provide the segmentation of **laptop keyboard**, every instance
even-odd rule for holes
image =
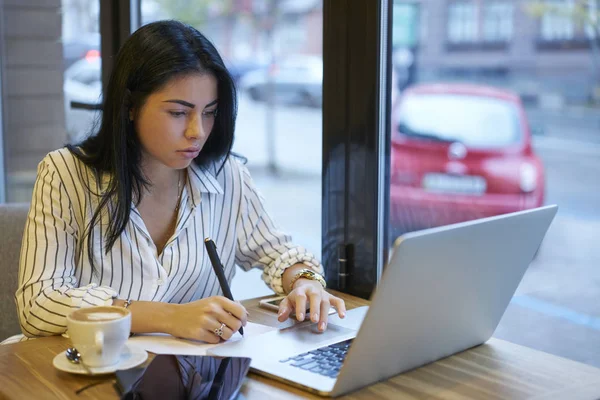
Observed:
[[[337,343],[279,361],[280,362],[315,373],[332,378],[336,378],[338,374],[353,339]]]

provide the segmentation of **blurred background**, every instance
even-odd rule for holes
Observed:
[[[600,246],[596,243],[600,226],[600,37],[600,1],[592,0],[443,0],[397,1],[393,3],[392,58],[393,65],[391,127],[390,230],[392,239],[404,232],[531,208],[546,204],[559,204],[559,211],[495,334],[501,338],[600,366]]]
[[[388,224],[392,239],[405,232],[556,203],[560,210],[495,335],[524,345],[600,366],[600,248],[597,243],[600,230],[600,25],[600,0],[393,0],[391,102],[390,191]],[[322,152],[323,0],[141,0],[142,24],[171,17],[194,25],[213,41],[238,84],[240,102],[234,150],[248,158],[248,165],[269,209],[280,226],[319,257],[321,250]],[[4,0],[5,43],[5,115],[4,152],[7,183],[6,197],[9,202],[30,201],[37,163],[48,152],[67,143],[76,143],[91,133],[99,112],[73,107],[72,103],[97,104],[102,97],[99,15],[100,0]],[[246,298],[270,293],[258,280],[259,271],[236,275],[233,290],[237,297]]]

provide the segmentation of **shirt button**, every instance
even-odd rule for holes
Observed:
[[[156,282],[157,285],[162,285],[164,282],[164,280],[162,279],[158,279]]]

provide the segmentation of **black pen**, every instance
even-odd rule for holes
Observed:
[[[221,288],[225,297],[226,297],[230,300],[234,301],[229,285],[225,276],[224,269],[217,253],[216,245],[212,239],[206,238],[204,242],[210,260],[215,273],[216,274]],[[243,327],[240,327],[239,332],[243,337]]]

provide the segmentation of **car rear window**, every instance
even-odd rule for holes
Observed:
[[[408,94],[402,101],[398,115],[397,123],[397,129],[399,133],[419,139],[448,142],[460,142],[469,147],[484,148],[492,148],[503,147],[517,143],[522,139],[519,116],[516,106],[509,102],[489,97],[468,95],[450,94]]]

